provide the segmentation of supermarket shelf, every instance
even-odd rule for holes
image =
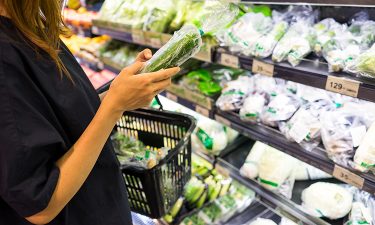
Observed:
[[[247,123],[243,121],[234,113],[230,113],[217,110],[211,110],[210,112],[211,118],[238,131],[243,135],[255,140],[261,141],[282,151],[323,171],[334,176],[338,179],[356,186],[370,193],[374,193],[375,187],[375,175],[368,173],[358,173],[360,172],[350,170],[334,164],[327,156],[323,148],[319,147],[311,151],[304,150],[301,146],[296,143],[293,143],[287,140],[279,131],[261,124]],[[170,99],[195,111],[201,113],[198,109],[197,111],[195,105],[187,100],[166,91],[163,95]]]
[[[262,60],[254,59],[249,57],[228,52],[225,48],[221,48],[216,51],[215,56],[213,61],[219,64],[230,66],[261,73],[271,76],[278,78],[303,84],[309,86],[322,89],[326,89],[327,83],[332,82],[329,79],[330,76],[340,79],[338,81],[334,80],[334,82],[348,82],[349,86],[359,84],[357,91],[353,87],[353,92],[343,94],[349,95],[354,94],[354,97],[369,101],[375,102],[375,81],[372,79],[357,78],[346,73],[329,73],[327,63],[320,62],[313,58],[301,61],[301,64],[296,67],[292,67],[290,64],[285,62],[281,63],[273,63],[271,59],[269,58]]]
[[[322,89],[326,89],[333,82],[330,90],[347,95],[368,101],[375,102],[375,80],[371,79],[359,78],[350,75],[346,73],[328,73],[328,64],[312,59],[304,60],[299,66],[293,67],[288,63],[273,63],[271,59],[259,60],[249,57],[228,52],[228,51],[223,48],[216,49],[214,48],[205,54],[201,54],[195,58],[205,61],[213,62],[222,65],[240,68],[287,80]],[[143,35],[141,39],[139,34],[135,35],[129,32],[97,26],[93,26],[93,33],[99,35],[108,35],[115,39],[123,41],[128,43],[139,44],[139,39],[143,40],[140,45],[153,48],[165,42],[160,36],[156,44],[155,43],[155,39],[151,38],[148,42]],[[332,88],[335,83],[339,83],[343,84],[343,89]],[[137,37],[135,42],[133,37]]]

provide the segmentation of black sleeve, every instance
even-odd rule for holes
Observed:
[[[0,45],[0,197],[21,216],[26,217],[36,214],[46,208],[55,189],[59,176],[59,170],[55,163],[57,159],[56,155],[60,154],[64,150],[64,146],[62,138],[52,124],[52,120],[51,111],[46,103],[48,100],[43,95],[32,78],[32,74],[28,74],[28,67],[31,65],[24,65],[22,55],[15,49],[10,46]]]

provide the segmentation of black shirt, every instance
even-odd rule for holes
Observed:
[[[81,68],[67,48],[62,46],[60,57],[73,79],[74,84],[65,76],[60,76],[56,66],[48,56],[41,51],[37,54],[32,44],[26,43],[11,21],[4,17],[0,17],[0,225],[31,225],[24,218],[35,214],[46,208],[54,191],[59,175],[59,170],[54,164],[75,143],[93,118],[100,104],[99,97]],[[98,160],[84,184],[78,192],[62,211],[50,224],[55,225],[131,225],[131,219],[126,192],[126,187],[110,142],[108,141],[101,153]]]

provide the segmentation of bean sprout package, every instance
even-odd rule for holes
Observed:
[[[368,130],[375,119],[374,112],[374,104],[366,102],[361,102],[357,103],[347,103],[341,108],[335,111],[324,113],[321,118],[322,124],[322,140],[328,155],[335,163],[347,166],[353,166],[353,158],[357,149],[361,144]],[[358,153],[357,158],[357,167],[366,166],[372,163],[366,160],[372,160],[373,151],[369,142],[366,142]],[[363,159],[368,157],[368,159]]]
[[[176,32],[170,40],[161,48],[154,55],[146,64],[141,73],[154,72],[163,69],[179,66],[197,53],[202,45],[202,35],[205,33],[214,33],[234,20],[239,10],[231,4],[220,1],[209,0],[213,3],[210,5],[211,9],[207,10],[207,14],[202,14],[199,21],[195,23],[199,26],[190,25],[186,25]],[[220,17],[216,16],[220,14]]]

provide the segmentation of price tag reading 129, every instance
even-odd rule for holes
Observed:
[[[326,86],[326,90],[342,94],[353,97],[357,97],[358,95],[360,84],[360,82],[344,78],[337,77],[333,76],[328,76]]]
[[[239,68],[239,60],[237,56],[235,56],[223,53],[222,55],[221,53],[221,58],[220,62],[222,65],[231,67],[235,68]]]

